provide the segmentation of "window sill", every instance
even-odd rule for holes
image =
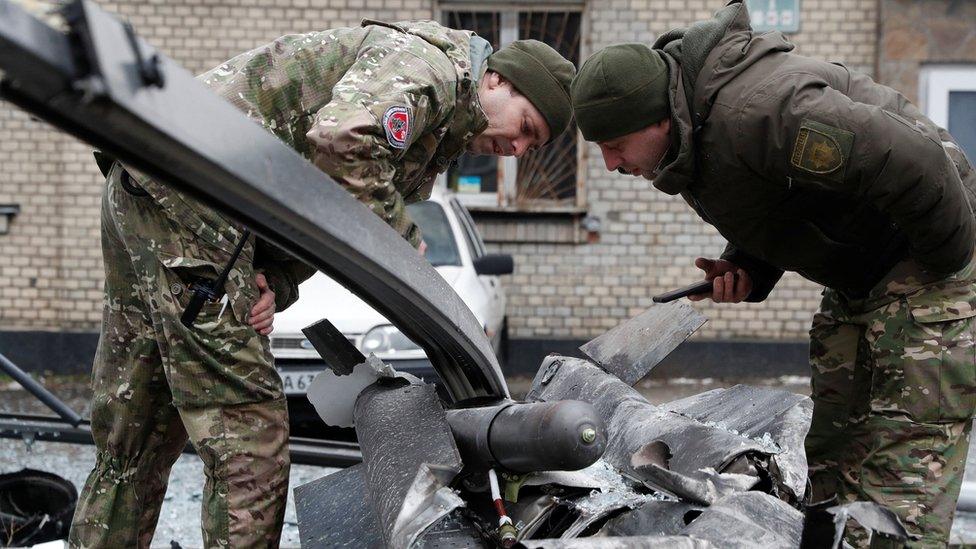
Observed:
[[[587,214],[587,209],[578,207],[540,207],[536,208],[514,207],[494,207],[468,207],[484,240],[493,243],[517,243],[581,244],[590,241],[590,235],[583,227],[582,221]]]
[[[551,205],[540,204],[536,205],[516,206],[497,206],[465,205],[467,209],[471,212],[473,216],[486,216],[513,217],[530,216],[534,217],[540,215],[566,217],[582,217],[586,215],[589,210],[584,207]]]

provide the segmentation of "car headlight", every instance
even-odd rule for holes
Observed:
[[[384,325],[373,328],[365,334],[360,344],[361,350],[365,355],[371,353],[378,354],[395,353],[395,352],[419,350],[419,346],[409,339],[398,329],[391,325]]]

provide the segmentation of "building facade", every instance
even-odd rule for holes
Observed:
[[[693,259],[718,256],[725,241],[679,199],[656,192],[646,180],[606,172],[598,149],[568,134],[555,146],[520,161],[467,159],[443,179],[467,203],[491,249],[515,256],[516,273],[507,278],[509,335],[515,356],[533,355],[541,349],[565,351],[649,307],[652,295],[701,279]],[[87,146],[63,135],[8,104],[0,103],[0,258],[0,351],[33,366],[56,370],[84,368],[101,319],[102,271],[99,238],[99,207],[102,182]],[[666,30],[709,17],[725,3],[720,0],[594,0],[482,2],[466,0],[124,0],[100,4],[131,22],[140,35],[193,72],[202,72],[232,56],[286,34],[359,24],[364,17],[385,20],[432,19],[474,30],[498,46],[518,38],[541,38],[576,62],[608,44],[631,41],[649,43]],[[792,30],[787,35],[802,54],[843,63],[905,93],[971,148],[976,146],[976,3],[958,0],[749,0],[755,22]],[[696,305],[711,319],[694,338],[700,348],[733,342],[745,347],[767,341],[790,346],[792,360],[801,360],[809,321],[818,304],[821,288],[789,273],[762,304]],[[22,0],[31,10],[44,11],[45,3]]]

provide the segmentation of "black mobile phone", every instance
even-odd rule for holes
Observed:
[[[684,297],[697,294],[710,293],[714,283],[710,280],[703,280],[688,286],[660,294],[653,297],[654,303],[666,303]]]

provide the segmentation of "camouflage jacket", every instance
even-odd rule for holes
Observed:
[[[421,233],[406,213],[404,205],[429,198],[435,178],[461,154],[469,141],[488,126],[476,92],[481,66],[491,52],[489,44],[471,32],[448,29],[431,21],[387,23],[365,20],[362,26],[285,36],[232,59],[199,76],[204,83],[339,182],[415,246],[419,245]],[[199,234],[221,248],[230,248],[238,233],[233,223],[189,197],[134,172],[134,179],[178,220],[195,219],[195,226],[207,225]],[[313,271],[265,243],[258,243],[256,257],[252,247],[245,248],[244,259],[250,254],[257,268],[264,271],[276,293],[279,310],[297,299],[297,285]]]

